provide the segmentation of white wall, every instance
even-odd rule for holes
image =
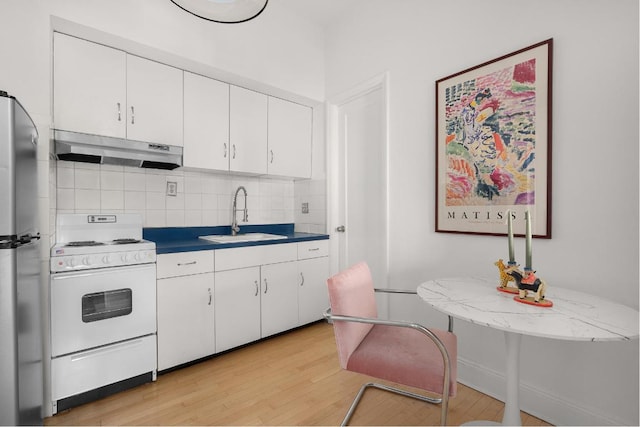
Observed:
[[[553,239],[533,241],[533,251],[538,274],[554,286],[571,288],[603,296],[637,309],[639,293],[638,272],[638,153],[638,15],[638,0],[538,0],[493,0],[481,2],[469,0],[371,0],[355,19],[332,27],[327,36],[327,100],[382,72],[389,71],[390,115],[390,233],[390,287],[411,287],[431,278],[456,275],[479,275],[499,278],[493,262],[506,254],[506,238],[434,233],[435,80],[552,37],[554,41],[553,86],[553,179],[552,202]],[[522,345],[521,402],[524,409],[554,424],[638,424],[638,341],[614,343],[572,343],[524,337]],[[462,380],[499,397],[504,393],[504,345],[502,333],[457,321]],[[444,318],[419,303],[403,302],[392,306],[392,314],[444,326]],[[517,239],[517,251],[524,251],[524,241]]]

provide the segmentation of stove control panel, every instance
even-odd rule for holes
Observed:
[[[156,250],[137,250],[135,251],[127,251],[108,253],[80,254],[51,257],[50,261],[52,273],[87,270],[102,268],[143,264],[156,262]]]

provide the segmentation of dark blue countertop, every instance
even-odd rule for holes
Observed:
[[[288,237],[284,239],[229,243],[215,243],[199,238],[199,236],[214,235],[231,235],[231,226],[201,227],[181,227],[143,228],[143,238],[156,243],[156,254],[162,254],[182,252],[253,246],[280,244],[329,239],[329,235],[298,232],[294,232],[294,224],[267,224],[265,225],[240,225],[240,234],[247,233],[263,233],[283,235]]]

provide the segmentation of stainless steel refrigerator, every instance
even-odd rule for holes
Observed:
[[[40,272],[40,236],[38,228],[37,130],[29,115],[16,99],[0,90],[0,425],[42,425],[43,387],[43,369],[42,314]]]

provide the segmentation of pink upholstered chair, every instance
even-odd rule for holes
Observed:
[[[452,323],[450,318],[449,331],[427,328],[419,324],[378,319],[374,292],[411,293],[416,292],[379,289],[374,289],[371,273],[366,263],[361,262],[331,277],[327,281],[331,306],[324,316],[333,323],[340,364],[342,368],[401,385],[415,387],[437,395],[430,397],[382,384],[368,383],[363,385],[345,416],[342,425],[347,425],[366,389],[372,387],[435,404],[441,404],[441,424],[446,425],[448,398],[455,396],[457,388],[457,338],[451,331]]]

